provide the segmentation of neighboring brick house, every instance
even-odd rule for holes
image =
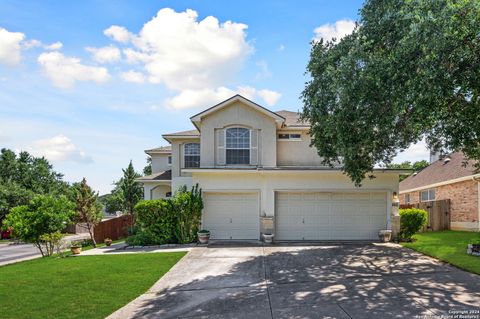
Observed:
[[[409,204],[437,200],[450,199],[451,229],[459,230],[480,231],[480,208],[479,204],[480,188],[480,174],[477,173],[472,161],[465,162],[463,153],[457,152],[438,160],[419,172],[413,174],[400,183],[400,204]]]

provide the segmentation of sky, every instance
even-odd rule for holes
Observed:
[[[1,0],[0,5],[0,146],[18,151],[25,150],[37,156],[44,156],[52,162],[56,171],[63,173],[66,181],[75,182],[85,177],[91,186],[102,194],[110,192],[113,182],[121,177],[123,168],[131,161],[138,172],[146,165],[145,149],[167,145],[161,134],[191,129],[190,116],[235,94],[239,93],[274,111],[283,110],[299,111],[302,107],[300,95],[307,79],[305,72],[312,40],[339,38],[352,31],[362,1],[347,0],[337,1],[318,0],[302,1],[134,1],[17,1]],[[428,152],[423,141],[397,156],[395,162],[428,159]]]

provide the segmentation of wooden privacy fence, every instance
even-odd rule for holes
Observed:
[[[450,199],[446,199],[444,200],[430,201],[426,202],[422,202],[414,204],[404,204],[400,205],[400,208],[417,208],[422,209],[428,212],[428,223],[426,227],[424,227],[423,231],[431,231],[450,230]]]
[[[113,240],[118,240],[116,239],[124,238],[128,236],[128,229],[131,225],[132,227],[133,219],[131,215],[126,215],[114,218],[100,222],[94,229],[94,235],[96,243],[100,243],[104,242],[105,238],[109,238]]]

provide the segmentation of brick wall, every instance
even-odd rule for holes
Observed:
[[[436,200],[446,199],[450,199],[451,217],[452,227],[454,223],[479,223],[478,198],[478,182],[474,181],[465,181],[457,183],[436,187]],[[418,203],[420,199],[420,191],[410,192],[410,203]],[[405,198],[407,193],[403,194],[400,194],[399,198],[401,204],[407,204]]]

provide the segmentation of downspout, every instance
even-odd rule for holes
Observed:
[[[477,225],[477,231],[480,231],[480,178],[479,176],[475,176],[471,178],[475,181],[477,181],[477,208],[478,212]]]

